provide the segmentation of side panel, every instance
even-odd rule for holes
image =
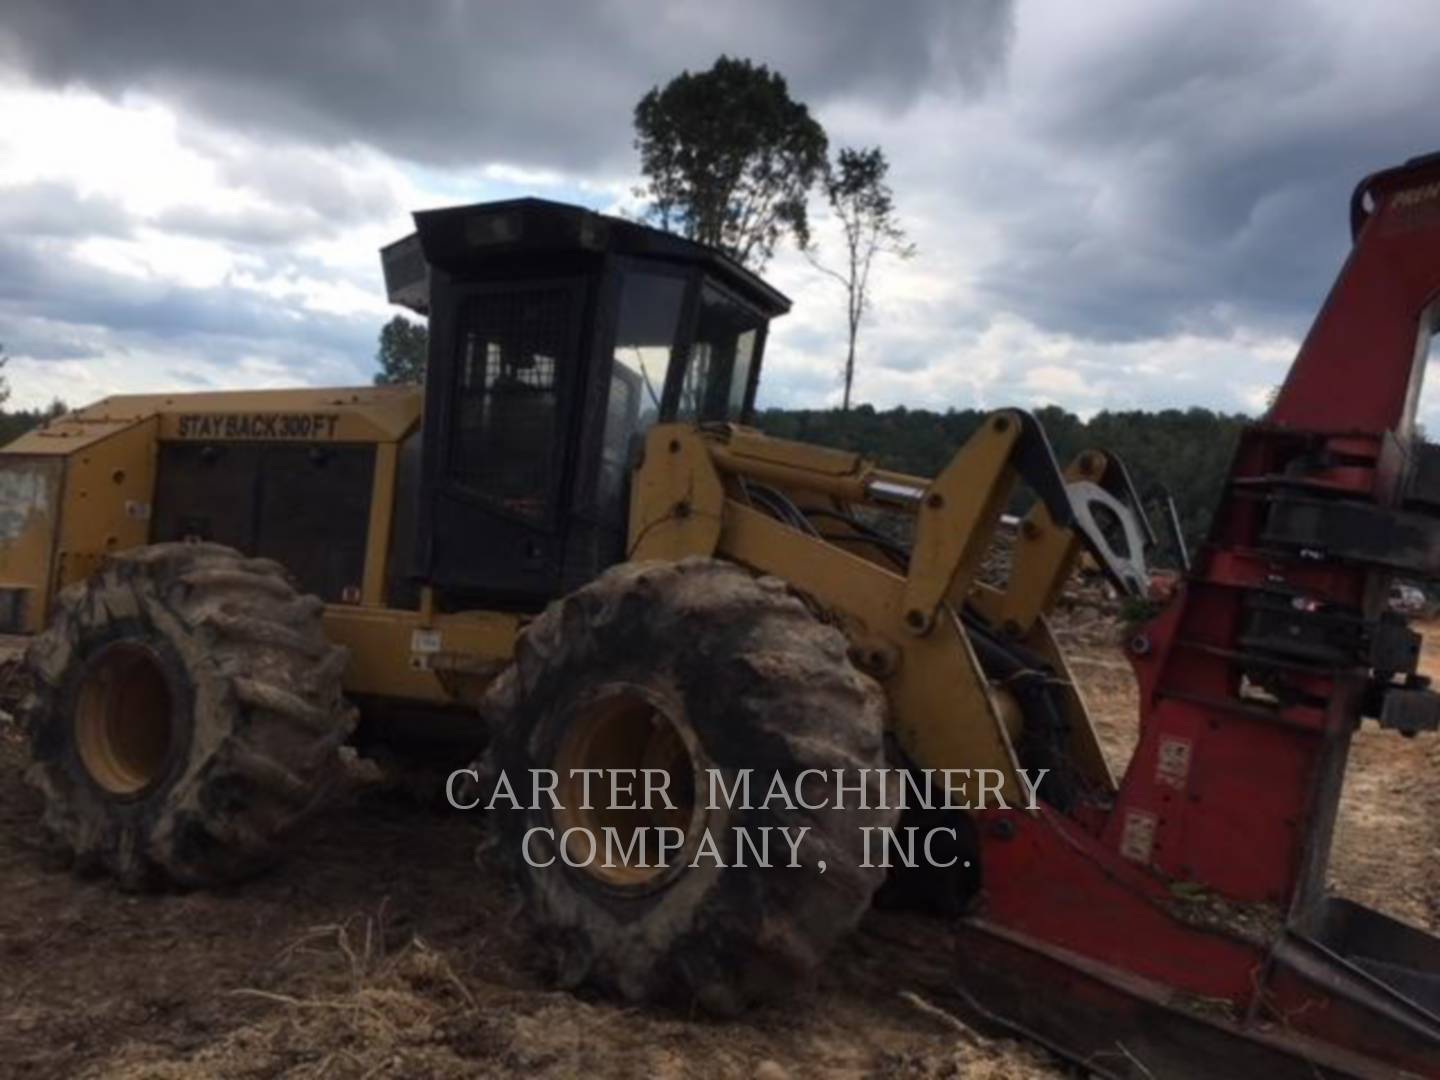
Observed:
[[[456,699],[453,688],[457,679],[474,678],[483,684],[511,659],[521,623],[518,616],[489,612],[429,615],[420,612],[332,605],[325,610],[325,630],[330,640],[349,649],[351,656],[344,678],[346,693],[447,705]]]
[[[159,452],[155,518],[152,533],[153,541],[207,540],[225,544],[247,552],[254,552],[256,537],[256,501],[262,448],[257,445],[162,443]]]
[[[57,589],[82,580],[94,572],[107,554],[149,543],[154,486],[157,421],[153,418],[127,427],[73,453],[67,460],[56,562],[52,579]]]
[[[34,633],[42,626],[59,514],[64,467],[64,458],[23,455],[0,455],[0,633]]]
[[[371,445],[240,444],[179,442],[160,445],[153,542],[193,539],[211,540],[279,561],[297,578],[303,589],[332,602],[358,597],[365,570],[366,541],[370,523],[376,448]]]
[[[257,520],[256,553],[279,561],[310,591],[329,601],[358,601],[362,585],[376,456],[375,446],[325,447],[267,447],[262,465]]]

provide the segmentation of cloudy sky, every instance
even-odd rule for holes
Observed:
[[[412,209],[535,193],[607,210],[635,208],[631,108],[650,87],[729,52],[775,66],[826,127],[833,145],[883,145],[898,205],[921,254],[909,264],[881,267],[873,317],[861,340],[858,400],[933,408],[1058,403],[1076,411],[1194,405],[1253,411],[1278,382],[1345,252],[1348,190],[1364,173],[1440,146],[1440,12],[1432,0],[1280,0],[1254,5],[1157,0],[920,0],[883,4],[866,0],[529,0],[525,4],[316,0],[197,3],[190,0],[6,0],[0,7],[0,327],[15,405],[86,401],[119,390],[368,383],[385,305],[376,248],[408,231]],[[792,254],[780,256],[767,275],[798,303],[773,332],[763,403],[817,407],[838,402],[843,310],[839,289]]]

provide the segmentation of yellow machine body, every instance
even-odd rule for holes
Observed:
[[[386,607],[400,449],[420,424],[421,395],[416,387],[113,396],[26,433],[0,452],[0,614],[7,616],[3,632],[33,635],[45,625],[57,592],[90,576],[108,554],[154,542],[155,511],[169,494],[157,484],[162,447],[187,442],[218,448],[243,445],[374,448],[361,572],[326,609],[326,633],[352,652],[346,683],[348,691],[439,705],[452,701],[477,671],[489,673],[509,656],[518,624],[517,616],[498,613],[441,614],[429,609],[425,589],[412,609]],[[275,557],[263,544],[248,554]]]
[[[933,481],[878,469],[859,455],[781,440],[735,425],[658,424],[650,430],[632,481],[628,556],[631,560],[719,556],[785,580],[836,618],[848,636],[857,665],[886,686],[894,734],[911,759],[924,768],[999,770],[1007,799],[1020,799],[1015,748],[1019,712],[1004,688],[987,681],[957,614],[967,602],[1021,645],[1065,671],[1065,661],[1043,617],[1081,551],[1076,532],[1056,526],[1041,504],[1019,525],[1009,583],[1003,590],[977,580],[981,560],[992,543],[1017,477],[1013,461],[1021,426],[1019,413],[995,413]],[[0,450],[0,594],[10,633],[34,634],[43,626],[57,591],[87,578],[109,553],[182,536],[156,536],[152,527],[169,498],[160,462],[167,446],[189,442],[218,450],[247,445],[373,448],[361,573],[337,596],[326,597],[325,627],[330,639],[351,651],[344,685],[350,695],[431,706],[474,706],[488,681],[508,662],[526,615],[507,611],[437,612],[430,588],[418,588],[413,606],[392,605],[394,561],[401,448],[421,427],[421,393],[413,387],[115,396],[51,422]],[[756,508],[746,497],[746,480],[771,485],[805,508],[872,509],[913,515],[915,543],[908,573],[894,567],[862,541],[848,547],[795,529]],[[1067,695],[1073,759],[1091,784],[1111,789],[1112,780],[1072,679]],[[1091,452],[1072,465],[1070,478],[1100,474],[1105,459]],[[246,554],[280,558],[261,543]]]

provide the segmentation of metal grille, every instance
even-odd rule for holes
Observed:
[[[528,518],[542,517],[556,466],[556,416],[561,366],[570,362],[570,295],[564,288],[540,288],[483,294],[470,299],[461,311],[459,372],[454,443],[451,458],[451,470],[470,487],[496,500],[508,510]]]

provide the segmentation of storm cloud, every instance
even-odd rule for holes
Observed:
[[[1194,404],[1253,410],[1278,381],[1346,252],[1345,200],[1363,174],[1438,147],[1433,103],[1440,88],[1440,42],[1428,2],[1399,0],[1361,7],[1336,0],[1282,0],[1266,5],[1205,5],[1192,0],[1115,0],[1102,4],[918,0],[913,3],[607,0],[523,4],[338,2],[233,4],[11,0],[0,11],[0,320],[18,401],[44,398],[66,386],[209,385],[368,379],[377,327],[388,317],[375,254],[422,207],[531,193],[635,213],[631,109],[646,89],[728,52],[772,65],[841,145],[883,145],[901,215],[921,253],[913,262],[881,266],[857,376],[860,400],[941,407],[1059,404],[1078,410]],[[789,252],[767,274],[798,303],[772,335],[764,401],[813,407],[835,402],[844,341],[841,296],[806,260]],[[834,252],[835,233],[816,206],[820,258]]]
[[[1346,206],[1351,189],[1363,176],[1440,144],[1432,103],[1440,85],[1440,58],[1429,10],[1413,4],[1366,8],[1310,3],[1266,5],[1157,5],[1127,30],[1063,59],[1019,112],[1028,139],[1061,165],[1058,178],[1040,177],[1034,197],[1046,210],[1013,223],[1003,255],[985,276],[994,299],[1046,327],[1101,340],[1127,340],[1182,331],[1221,332],[1236,321],[1295,334],[1310,320],[1348,245]]]
[[[1010,0],[920,0],[897,9],[863,0],[807,0],[779,5],[761,0],[661,3],[638,0],[535,0],[522,4],[347,0],[195,4],[186,0],[68,3],[45,0],[9,0],[3,18],[15,62],[28,77],[47,86],[86,86],[115,97],[137,88],[177,102],[223,125],[335,144],[360,141],[413,161],[444,166],[503,161],[575,171],[626,168],[630,159],[630,111],[644,91],[685,67],[707,67],[721,51],[773,63],[813,105],[854,98],[901,110],[919,94],[937,89],[978,90],[1003,67],[1012,25]]]

